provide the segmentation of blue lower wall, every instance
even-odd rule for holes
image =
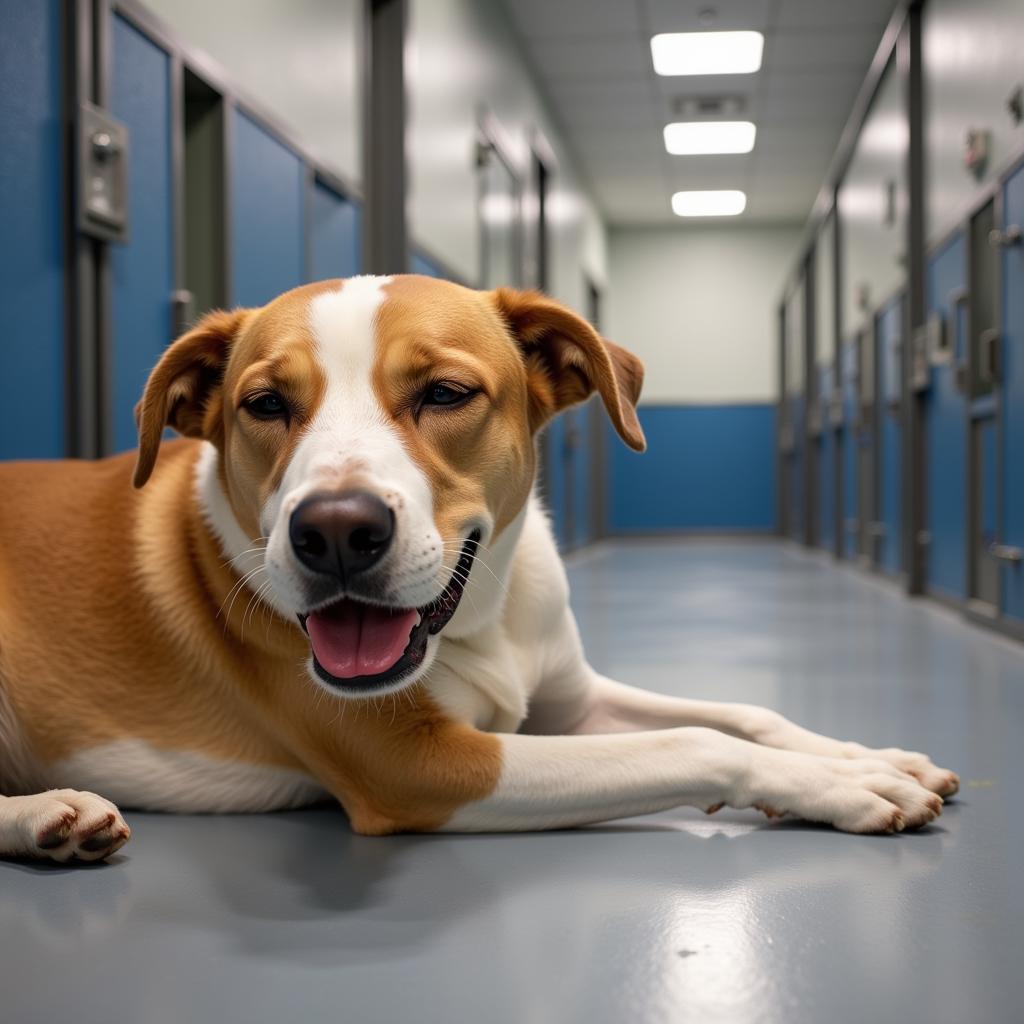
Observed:
[[[648,441],[648,451],[640,456],[626,448],[610,428],[608,443],[608,530],[613,534],[682,530],[735,530],[770,531],[776,527],[776,488],[776,409],[770,404],[704,405],[641,406],[638,414]]]

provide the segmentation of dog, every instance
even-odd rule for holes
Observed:
[[[94,462],[9,463],[0,468],[0,847],[5,856],[91,861],[111,856],[131,835],[119,807],[171,812],[257,812],[338,800],[356,832],[533,830],[568,827],[688,805],[712,812],[725,805],[808,819],[855,833],[895,832],[931,823],[960,783],[923,754],[842,742],[811,733],[768,709],[659,696],[600,676],[585,661],[552,531],[534,489],[537,434],[555,414],[597,392],[621,440],[639,452],[646,444],[636,412],[643,376],[641,362],[566,308],[541,294],[507,289],[484,292],[410,275],[356,278],[299,286],[261,308],[212,312],[170,346],[152,372],[137,410],[139,451]],[[163,442],[167,426],[184,437]]]

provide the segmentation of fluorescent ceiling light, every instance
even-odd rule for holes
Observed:
[[[742,213],[746,206],[746,196],[743,191],[733,190],[719,190],[715,191],[681,191],[674,194],[671,201],[673,212],[680,217],[733,216]]]
[[[650,42],[655,72],[662,76],[740,74],[757,72],[761,67],[764,39],[760,32],[751,31],[668,33],[655,35]]]
[[[756,128],[753,123],[746,121],[707,122],[677,122],[666,125],[664,129],[664,138],[666,149],[670,154],[681,155],[749,153],[754,147]]]

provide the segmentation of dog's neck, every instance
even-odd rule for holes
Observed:
[[[250,537],[240,524],[223,485],[218,451],[212,444],[204,441],[196,464],[195,479],[195,495],[202,517],[236,576],[240,588],[250,591],[243,602],[247,605],[252,593],[259,592],[261,600],[290,624],[294,622],[294,610],[280,605],[270,587],[260,589],[265,581],[263,570],[266,538]],[[471,574],[465,597],[443,634],[451,640],[468,637],[494,622],[502,614],[514,558],[528,509],[528,503],[497,537],[485,538],[478,549],[476,563]]]

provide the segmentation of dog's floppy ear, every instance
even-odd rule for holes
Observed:
[[[166,426],[170,426],[185,436],[211,438],[219,429],[219,403],[212,401],[222,377],[231,345],[249,310],[214,311],[202,318],[197,325],[173,343],[167,350],[150,375],[142,398],[134,410],[139,434],[139,449],[133,482],[135,487],[142,487],[150,477],[155,464],[162,435]]]
[[[527,367],[531,424],[535,431],[562,409],[583,401],[596,389],[620,437],[634,451],[644,451],[647,443],[635,411],[643,380],[643,364],[633,354],[603,338],[584,319],[540,293],[500,288],[491,293],[495,306],[519,344]]]

